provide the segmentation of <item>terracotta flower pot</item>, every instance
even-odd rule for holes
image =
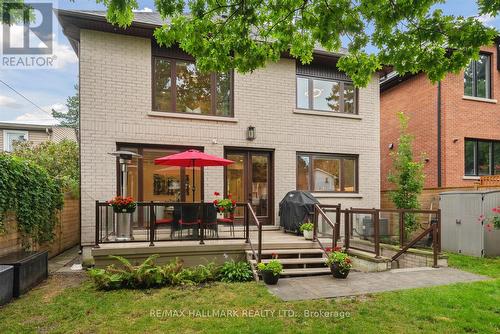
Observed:
[[[260,272],[265,283],[269,285],[273,285],[277,284],[278,281],[280,276],[278,273],[278,275],[274,275],[274,274],[272,271],[268,270],[264,270]]]
[[[333,277],[343,279],[347,278],[348,275],[350,270],[341,270],[341,269],[338,264],[339,263],[333,263],[332,265],[331,263],[330,269],[333,275]]]

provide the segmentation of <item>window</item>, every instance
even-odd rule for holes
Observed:
[[[3,139],[4,147],[3,146],[4,151],[8,152],[12,151],[14,147],[13,147],[16,141],[27,141],[28,139],[28,132],[26,131],[16,131],[4,130],[3,129],[4,133]]]
[[[209,74],[198,71],[195,64],[189,61],[172,59],[160,57],[153,57],[153,111],[185,113],[219,116],[232,116],[231,103],[231,75],[228,73],[213,73]]]
[[[472,61],[464,71],[464,95],[469,96],[484,98],[491,98],[490,90],[490,74],[491,72],[490,67],[491,63],[490,59],[490,55],[485,54],[481,54],[479,60],[476,61]]]
[[[356,100],[356,91],[352,83],[338,80],[329,80],[297,76],[297,108],[334,112],[355,114],[357,113],[355,104]]]
[[[465,139],[465,175],[471,176],[492,175],[500,175],[500,141],[492,141],[473,139]]]
[[[321,154],[299,153],[297,156],[297,190],[302,190],[316,192],[357,192],[357,157],[331,154]]]

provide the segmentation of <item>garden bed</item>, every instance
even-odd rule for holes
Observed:
[[[48,251],[38,252],[31,252],[19,251],[0,257],[0,265],[8,265],[13,266],[14,271],[13,284],[13,296],[18,297],[25,293],[48,277]]]

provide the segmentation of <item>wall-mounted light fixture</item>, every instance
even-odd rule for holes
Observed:
[[[256,139],[256,130],[254,126],[249,126],[247,129],[247,140],[248,140],[252,141]]]
[[[391,142],[388,146],[389,150],[393,150],[394,148],[394,144],[392,143]]]

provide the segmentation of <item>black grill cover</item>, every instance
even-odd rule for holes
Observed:
[[[279,204],[280,225],[286,230],[293,231],[297,231],[299,227],[308,216],[310,213],[314,212],[314,204],[319,204],[318,200],[309,192],[301,191],[289,191]]]

